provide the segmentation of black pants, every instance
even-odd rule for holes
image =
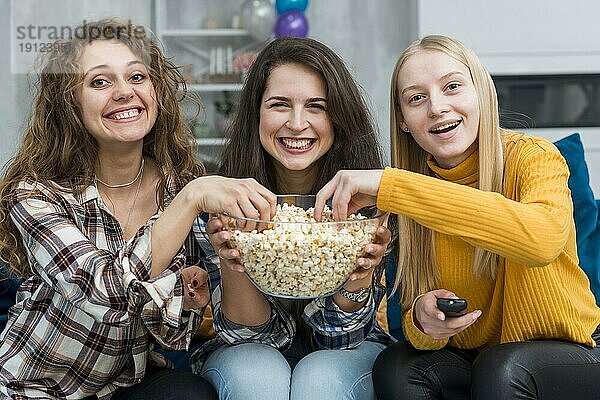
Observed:
[[[209,382],[189,371],[174,369],[161,368],[149,366],[143,379],[140,383],[130,387],[125,387],[119,388],[115,394],[111,397],[111,400],[218,400],[217,394]],[[85,399],[96,399],[96,395]]]
[[[448,347],[435,351],[418,351],[407,342],[399,342],[387,348],[378,356],[373,368],[373,379],[378,400],[417,399],[427,399],[519,400],[524,399],[563,400],[595,399],[600,398],[598,383],[600,379],[600,347],[593,348],[569,342],[547,340],[505,344],[494,346],[480,353],[475,350],[464,350]],[[594,338],[600,346],[600,333],[597,329]]]

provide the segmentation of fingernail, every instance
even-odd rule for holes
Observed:
[[[473,315],[473,321],[475,321],[480,315],[481,317],[482,311],[480,310],[476,310]]]

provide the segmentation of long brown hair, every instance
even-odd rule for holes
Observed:
[[[81,119],[81,112],[76,97],[77,90],[82,83],[83,75],[79,62],[86,45],[96,40],[116,40],[126,45],[147,67],[157,96],[158,114],[156,122],[143,141],[143,155],[154,159],[159,167],[160,176],[157,197],[159,207],[164,207],[164,194],[167,189],[167,179],[173,180],[176,187],[181,187],[195,176],[204,175],[204,167],[195,160],[190,144],[193,137],[180,111],[180,101],[188,96],[184,80],[176,66],[167,59],[157,44],[152,40],[150,30],[141,26],[133,25],[119,18],[110,18],[85,23],[74,30],[75,35],[55,41],[52,52],[46,53],[38,61],[39,67],[35,84],[36,94],[33,100],[33,108],[18,151],[8,164],[0,184],[0,256],[11,271],[21,276],[27,276],[29,268],[20,235],[9,216],[12,198],[11,193],[19,181],[27,177],[36,182],[60,185],[80,194],[93,181],[98,151],[97,141],[87,131]]]
[[[391,81],[391,120],[390,129],[392,166],[432,176],[433,172],[427,165],[428,153],[419,146],[410,134],[404,132],[399,128],[404,120],[400,106],[400,94],[398,90],[398,81],[400,70],[406,60],[414,54],[423,51],[440,51],[464,64],[469,70],[477,93],[479,106],[478,146],[479,156],[479,190],[502,193],[504,165],[502,131],[499,122],[497,95],[492,78],[475,53],[459,41],[441,35],[430,35],[414,42],[406,48],[397,61]],[[401,288],[401,303],[408,307],[418,295],[437,288],[439,279],[434,243],[434,232],[403,215],[398,215],[399,242],[396,251],[398,266],[394,289]],[[473,259],[473,272],[480,276],[495,278],[497,271],[498,255],[476,247]]]
[[[286,64],[298,64],[311,68],[319,74],[325,83],[327,103],[327,112],[332,124],[335,137],[332,147],[321,159],[320,172],[311,191],[313,195],[330,180],[340,169],[371,169],[382,168],[382,156],[372,118],[357,85],[341,59],[329,48],[316,40],[305,38],[279,38],[268,44],[260,53],[251,68],[240,96],[238,110],[229,132],[229,143],[224,150],[220,173],[232,177],[251,177],[272,191],[278,191],[272,158],[262,147],[259,136],[259,120],[261,101],[271,72],[279,66]]]

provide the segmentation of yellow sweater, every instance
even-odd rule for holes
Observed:
[[[468,349],[481,348],[496,344],[546,338],[557,338],[594,346],[591,335],[600,322],[600,311],[590,290],[590,282],[578,264],[572,203],[568,186],[568,167],[557,149],[544,139],[508,133],[505,137],[505,190],[503,194],[478,190],[478,152],[454,168],[445,171],[430,160],[429,165],[440,179],[393,168],[385,168],[378,195],[378,208],[411,217],[419,223],[435,231],[437,260],[440,271],[440,288],[447,289],[468,300],[469,312],[479,308],[483,313],[475,323],[449,340],[434,340],[419,330],[412,319],[413,308],[407,309],[403,317],[403,327],[408,340],[418,349],[438,349],[447,345]],[[497,280],[476,278],[471,271],[474,245],[500,255]]]

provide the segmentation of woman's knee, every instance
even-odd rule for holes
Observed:
[[[598,397],[595,382],[600,370],[600,351],[577,344],[563,341],[549,341],[541,340],[497,345],[481,353],[474,362],[472,387],[473,399],[488,399],[492,400],[524,398],[562,399],[567,398],[578,399]],[[494,392],[493,387],[501,386],[506,390]]]
[[[379,400],[394,399],[414,399],[447,398],[460,399],[469,397],[470,375],[470,354],[462,354],[459,350],[445,349],[434,351],[421,351],[414,348],[407,342],[399,342],[387,348],[378,356],[373,368],[373,380],[375,391]]]
[[[150,367],[147,372],[147,376],[138,384],[131,387],[122,387],[117,390],[113,397],[114,400],[152,400],[154,399],[161,400],[196,399],[201,400],[218,400],[217,392],[207,380],[188,371],[174,369],[158,368],[154,368]]]
[[[302,399],[324,398],[349,399],[374,399],[371,371],[375,359],[384,346],[378,343],[366,342],[355,349],[347,350],[322,350],[313,352],[302,359],[293,371],[292,380],[291,398],[295,400]]]
[[[231,398],[256,399],[267,398],[262,396],[273,398],[277,398],[277,392],[288,396],[290,384],[291,372],[290,366],[279,350],[269,346],[260,344],[242,344],[222,348],[217,350],[210,355],[202,369],[200,375],[210,382],[217,390],[221,399]]]
[[[305,387],[322,388],[328,385],[335,385],[344,379],[345,369],[344,364],[340,364],[340,360],[337,356],[342,350],[320,350],[309,354],[300,360],[294,369],[292,377],[292,384],[297,387],[301,386]]]
[[[536,360],[532,359],[521,343],[513,343],[494,346],[482,352],[475,360],[472,370],[472,398],[477,399],[508,399],[519,393],[526,396],[522,398],[538,398],[532,373],[535,368]],[[498,386],[504,389],[498,392]]]
[[[375,390],[379,399],[394,398],[406,387],[407,377],[412,374],[415,374],[415,369],[419,366],[413,365],[408,354],[410,350],[407,343],[401,342],[392,345],[383,350],[376,359],[373,366],[373,382]]]

